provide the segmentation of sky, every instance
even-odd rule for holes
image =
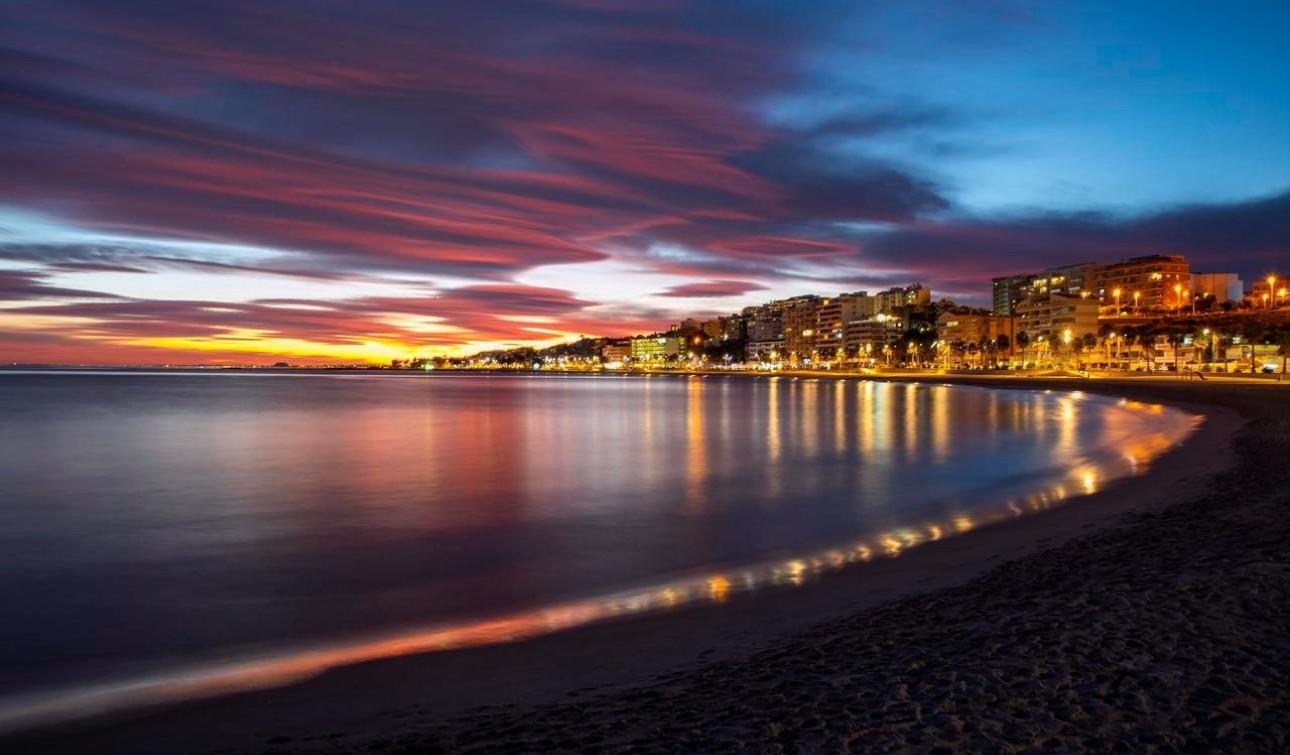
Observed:
[[[0,15],[0,363],[185,364],[373,362],[658,330],[684,317],[723,314],[779,297],[886,288],[918,281],[965,304],[987,304],[990,278],[1062,264],[1161,253],[1186,253],[1196,271],[1240,273],[1246,281],[1290,267],[1290,6],[1280,0],[1227,2],[897,1],[478,0],[458,2],[199,2],[8,0]]]

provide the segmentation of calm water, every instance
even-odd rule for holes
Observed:
[[[363,640],[446,626],[466,627],[466,635],[437,636],[424,647],[501,639],[594,618],[779,582],[793,583],[836,562],[893,555],[909,545],[967,529],[1002,512],[1022,513],[1134,471],[1187,432],[1195,419],[1169,410],[1059,394],[849,381],[732,378],[190,373],[0,373],[0,626],[0,698],[146,678],[229,659],[283,658],[302,648],[361,647]],[[518,623],[471,623],[500,615]]]

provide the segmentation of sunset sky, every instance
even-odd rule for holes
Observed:
[[[1161,253],[1186,253],[1198,271],[1240,272],[1246,280],[1290,266],[1290,5],[1267,2],[876,2],[577,0],[485,2],[78,2],[10,0],[0,13],[0,363],[228,363],[377,361],[569,338],[654,331],[683,316],[728,313],[772,298],[924,283],[940,296],[985,305],[990,277],[1066,263]]]

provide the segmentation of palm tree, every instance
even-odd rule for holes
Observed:
[[[1001,334],[996,337],[995,342],[996,349],[995,356],[995,362],[997,366],[999,356],[1003,351],[1011,348],[1011,341],[1008,336],[1004,334]]]
[[[1276,331],[1277,340],[1279,347],[1278,351],[1282,358],[1282,367],[1280,375],[1278,377],[1278,382],[1286,378],[1287,370],[1287,364],[1290,359],[1290,321],[1282,321]]]

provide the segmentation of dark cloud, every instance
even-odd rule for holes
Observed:
[[[744,281],[723,280],[683,284],[670,287],[660,295],[669,297],[688,298],[738,296],[753,291],[766,290],[766,286],[756,283]]]
[[[45,283],[46,276],[34,272],[7,270],[0,270],[0,301],[5,302],[44,300],[50,298],[99,299],[119,299],[114,294],[56,286]]]
[[[1039,214],[1001,219],[947,220],[861,235],[853,264],[880,267],[898,266],[915,272],[943,290],[975,289],[984,293],[989,278],[1083,261],[1110,262],[1129,257],[1153,254],[1186,254],[1195,270],[1242,273],[1248,277],[1290,263],[1286,240],[1290,235],[1290,191],[1275,196],[1243,202],[1186,206],[1126,217],[1097,213]]]

